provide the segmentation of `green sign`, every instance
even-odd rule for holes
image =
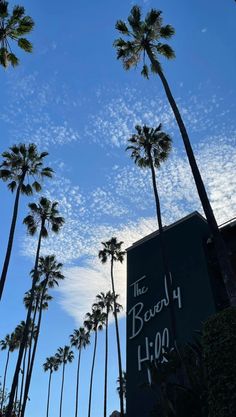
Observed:
[[[127,262],[128,267],[127,298],[127,417],[149,417],[155,401],[152,391],[148,386],[150,381],[150,373],[148,367],[150,361],[160,358],[164,350],[173,346],[173,341],[171,336],[170,315],[170,296],[167,289],[166,279],[164,273],[158,231],[136,243],[128,249]],[[171,274],[177,334],[177,341],[180,345],[194,338],[194,332],[201,329],[202,322],[216,310],[211,287],[209,271],[206,254],[206,244],[209,234],[207,223],[201,215],[196,212],[176,223],[165,228],[165,240]]]

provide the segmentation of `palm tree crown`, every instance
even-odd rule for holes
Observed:
[[[57,371],[59,366],[59,363],[56,357],[54,356],[50,356],[52,357],[47,357],[45,363],[43,364],[43,368],[46,373],[49,370],[51,372]]]
[[[29,33],[34,28],[34,23],[31,17],[25,15],[25,11],[24,7],[18,5],[14,7],[11,16],[8,9],[8,2],[6,1],[0,0],[0,63],[5,69],[10,63],[13,67],[19,64],[19,60],[16,56],[11,50],[10,41],[17,42],[18,46],[26,52],[32,52],[33,47],[31,43],[25,38],[23,36]]]
[[[89,329],[87,330],[89,331],[93,331],[97,332],[97,330],[102,330],[105,323],[105,320],[106,316],[102,311],[100,307],[94,306],[92,308],[92,312],[90,313],[91,312],[86,313],[84,323],[85,328]]]
[[[57,359],[59,364],[66,364],[67,362],[71,363],[72,362],[74,358],[74,354],[72,350],[71,351],[70,346],[67,345],[63,347],[65,348],[59,347],[56,354],[55,355],[56,359]]]
[[[34,298],[32,306],[32,311],[39,310],[40,310],[41,307],[43,311],[48,309],[48,302],[52,300],[53,298],[52,296],[48,294],[46,290],[44,290],[43,285],[39,284],[41,285],[36,286],[34,290]],[[24,302],[25,307],[28,309],[31,304],[31,288],[30,290],[26,292],[23,300]]]
[[[172,141],[169,135],[168,135],[161,130],[161,124],[156,128],[152,128],[145,126],[142,127],[138,125],[135,128],[137,133],[132,135],[132,137],[127,141],[132,144],[125,149],[127,150],[131,150],[131,157],[138,166],[142,168],[150,167],[152,162],[154,167],[159,168],[162,162],[164,162],[168,157],[172,147]]]
[[[113,311],[114,311],[114,297],[112,292],[110,291],[109,291],[106,293],[102,292],[96,295],[96,303],[93,304],[93,307],[98,308],[99,308],[104,311],[106,315]],[[119,313],[122,309],[122,305],[117,302],[117,298],[120,296],[117,294],[115,294],[115,298],[116,312]]]
[[[70,335],[70,339],[71,345],[72,347],[76,347],[77,349],[86,348],[87,345],[90,344],[90,333],[83,327],[78,328],[80,329],[75,329],[73,333],[73,334]]]
[[[123,242],[118,242],[116,237],[112,237],[109,241],[105,242],[101,242],[103,246],[103,249],[99,251],[98,256],[102,263],[106,263],[109,257],[110,258],[111,257],[113,261],[123,262],[125,254],[125,251],[122,251],[121,248]]]
[[[58,215],[59,213],[57,208],[58,202],[52,202],[44,197],[40,197],[39,204],[31,203],[28,205],[30,209],[30,214],[24,219],[23,223],[27,226],[29,234],[33,236],[36,232],[39,225],[42,227],[42,237],[48,237],[48,231],[46,226],[50,226],[53,232],[58,233],[60,229],[64,223],[64,218]]]
[[[48,167],[43,167],[43,160],[49,154],[46,152],[38,153],[37,146],[31,143],[28,146],[24,144],[14,145],[8,149],[10,150],[2,153],[3,161],[0,165],[0,178],[4,181],[8,182],[8,188],[13,192],[19,184],[21,188],[21,193],[28,195],[32,195],[33,191],[40,192],[41,190],[41,186],[39,182],[35,180],[35,177],[42,179],[43,177],[47,177],[51,178],[53,173],[52,169]],[[34,181],[30,184],[30,177],[33,177]],[[27,179],[27,183],[24,184],[25,179]],[[1,6],[1,0],[0,1]]]
[[[145,61],[145,57],[146,53],[150,57],[151,54],[157,65],[151,65],[151,72],[158,72],[157,69],[161,69],[159,58],[159,54],[168,59],[174,58],[175,56],[174,50],[167,44],[161,42],[161,39],[169,39],[174,35],[175,31],[171,25],[163,25],[162,12],[153,8],[146,16],[144,20],[141,20],[141,12],[140,7],[136,5],[131,10],[128,20],[129,26],[123,20],[118,20],[116,24],[116,28],[122,35],[127,36],[128,40],[127,41],[122,38],[115,40],[114,45],[117,49],[117,59],[121,59],[126,70],[130,69],[132,67],[136,67],[140,60],[142,54],[144,63],[141,74],[147,78],[149,74],[149,69]]]
[[[7,334],[3,340],[0,340],[0,349],[3,350],[8,350],[9,352],[13,352],[15,350],[17,342],[17,338],[15,333],[14,332],[10,334]]]
[[[42,286],[45,282],[49,288],[54,288],[55,285],[58,286],[58,280],[62,280],[66,277],[62,274],[61,270],[63,266],[63,264],[59,262],[60,263],[57,262],[56,257],[55,255],[46,255],[48,256],[43,256],[39,257],[39,262],[37,270],[38,277],[44,278],[41,282]],[[30,274],[34,275],[34,270],[32,270]]]

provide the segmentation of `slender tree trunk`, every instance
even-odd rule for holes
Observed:
[[[96,329],[95,334],[94,351],[93,356],[91,372],[90,381],[89,399],[88,410],[88,417],[90,417],[91,413],[91,406],[92,394],[93,378],[94,368],[96,352],[97,342],[97,331]]]
[[[176,103],[174,99],[167,81],[163,73],[159,64],[155,59],[150,48],[147,48],[147,53],[152,65],[156,70],[161,80],[169,102],[177,122],[183,141],[188,159],[192,172],[202,206],[211,232],[222,276],[231,305],[236,307],[236,278],[229,258],[227,249],[218,227],[211,205],[209,201],[203,181],[196,161],[186,128]]]
[[[52,371],[50,370],[49,378],[48,389],[47,404],[47,406],[46,417],[50,416],[49,415],[49,411],[50,397],[51,383]]]
[[[27,353],[27,348],[26,346],[23,359],[22,374],[21,387],[20,391],[19,408],[19,417],[21,413],[21,408],[23,397],[24,382],[25,372],[26,357]]]
[[[12,219],[9,236],[7,248],[4,262],[1,276],[0,281],[0,300],[1,300],[7,275],[8,268],[10,260],[13,243],[14,237],[15,228],[16,224],[20,197],[21,187],[24,180],[24,175],[17,188],[14,206]]]
[[[63,361],[63,365],[62,380],[61,390],[60,403],[60,408],[59,417],[63,416],[62,415],[62,405],[63,397],[64,381],[65,368],[65,364]]]
[[[29,368],[26,376],[26,380],[22,408],[21,417],[24,417],[27,403],[30,385],[33,369],[38,341],[38,339],[40,331],[42,316],[42,312],[43,298],[46,290],[47,280],[42,291],[40,303],[39,308],[39,314],[38,319],[36,336],[35,338],[33,350]]]
[[[173,340],[176,347],[177,341],[176,322],[174,309],[173,290],[171,275],[169,262],[167,254],[167,248],[166,248],[164,232],[163,228],[160,203],[157,187],[155,171],[152,157],[150,149],[148,152],[149,161],[151,169],[153,189],[155,199],[157,219],[158,224],[159,228],[159,233],[161,253],[163,262],[164,271],[166,279],[168,295],[169,295],[170,310],[171,328]]]
[[[78,360],[77,371],[76,388],[76,394],[75,411],[75,417],[77,417],[78,413],[78,406],[79,390],[79,374],[80,368],[81,354],[81,350],[82,350],[80,346],[79,351]]]
[[[38,304],[39,300],[37,300],[35,307],[34,313],[32,321],[32,328],[30,336],[29,346],[28,353],[28,359],[27,363],[26,378],[29,373],[30,368],[31,358],[32,347],[34,336],[34,332],[36,317],[37,312],[38,308]]]
[[[4,417],[12,417],[11,414],[12,414],[14,399],[16,388],[18,381],[20,369],[24,351],[27,345],[28,336],[33,303],[35,287],[37,282],[37,273],[39,258],[41,244],[42,234],[42,230],[44,226],[44,223],[42,223],[40,231],[35,261],[34,270],[34,274],[32,282],[31,292],[31,296],[25,325],[22,340],[20,345],[18,357],[15,370],[13,379],[9,398],[9,402],[7,407],[6,416]]]
[[[19,384],[19,380],[16,388],[15,398],[14,403],[14,411],[16,414],[17,408],[17,404],[18,394]]]
[[[112,290],[114,302],[114,313],[115,323],[116,335],[117,343],[118,363],[119,375],[120,391],[119,395],[120,399],[120,411],[121,417],[124,417],[124,409],[123,388],[123,384],[122,365],[121,354],[120,343],[119,330],[117,314],[117,305],[115,295],[114,277],[113,274],[113,256],[112,254],[111,263],[111,274]]]
[[[9,360],[10,352],[10,350],[8,349],[6,362],[4,374],[3,384],[2,393],[1,410],[2,412],[4,401],[5,390],[6,380],[7,372]]]
[[[107,308],[106,315],[106,321],[105,340],[105,369],[104,388],[104,417],[108,416],[107,415],[107,383],[108,365],[108,322],[109,308]]]

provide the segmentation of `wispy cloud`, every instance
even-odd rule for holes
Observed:
[[[25,142],[32,142],[47,149],[53,145],[64,145],[79,140],[80,136],[77,129],[69,124],[63,114],[68,109],[69,103],[67,95],[62,86],[59,95],[53,87],[53,81],[49,82],[40,82],[38,74],[34,73],[20,78],[14,76],[9,82],[9,103],[1,114],[0,118],[8,124],[10,131],[12,140],[16,142],[24,141]]]

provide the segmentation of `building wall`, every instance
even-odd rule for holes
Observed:
[[[128,278],[127,287],[127,417],[148,417],[156,399],[148,386],[149,377],[148,366],[149,361],[159,357],[163,348],[170,348],[174,345],[171,333],[169,301],[169,295],[166,287],[159,242],[159,235],[155,234],[130,248],[127,257]],[[216,308],[211,286],[208,261],[206,255],[206,242],[209,236],[207,223],[197,212],[181,221],[165,229],[165,239],[173,282],[174,306],[177,330],[177,343],[181,344],[193,340],[196,331],[201,330],[202,323],[207,317],[215,312]]]

